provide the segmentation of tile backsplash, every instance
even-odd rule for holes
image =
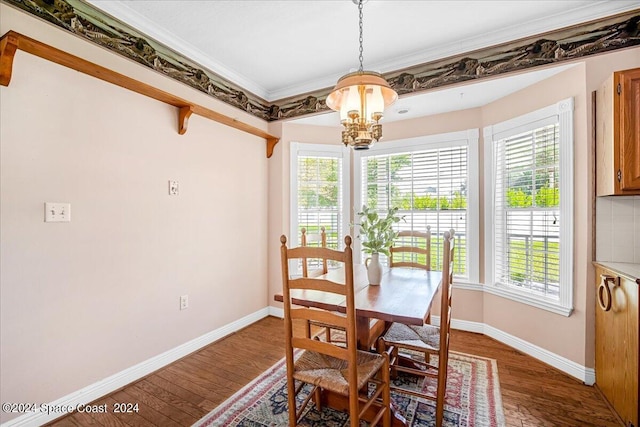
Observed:
[[[612,197],[596,197],[596,260],[601,261],[640,263],[640,196],[616,196]]]

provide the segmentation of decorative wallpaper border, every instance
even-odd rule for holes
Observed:
[[[13,6],[121,55],[262,119],[269,121],[292,118],[327,110],[325,99],[332,88],[327,88],[311,93],[275,101],[270,103],[197,64],[119,21],[114,19],[81,0],[0,0],[5,3]],[[640,9],[631,12],[520,40],[384,74],[390,85],[400,95],[419,92],[471,80],[477,80],[544,65],[553,64],[633,46],[640,45]]]

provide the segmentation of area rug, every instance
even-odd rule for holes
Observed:
[[[466,354],[451,352],[449,357],[447,388],[445,403],[444,425],[448,427],[492,427],[505,425],[496,360]],[[286,377],[286,363],[283,359],[197,422],[194,426],[271,427],[288,425]],[[435,426],[435,402],[392,392],[392,399],[395,409],[406,419],[409,426]],[[311,402],[299,425],[318,427],[343,427],[349,425],[348,414],[327,408],[317,411]],[[435,380],[418,378],[401,372],[395,380],[396,385],[408,388],[427,390],[429,394],[434,394],[436,387]],[[310,392],[310,387],[298,394],[302,401],[304,393]],[[438,357],[432,356],[432,363],[436,362]]]

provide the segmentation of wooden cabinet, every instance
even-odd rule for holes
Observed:
[[[604,82],[596,94],[595,117],[596,137],[596,192],[597,196],[616,195],[629,195],[640,194],[640,68],[616,72]]]
[[[638,401],[639,361],[639,290],[640,285],[630,278],[622,277],[616,273],[596,264],[597,291],[596,320],[596,366],[596,384],[623,421],[626,427],[638,427],[639,413]]]

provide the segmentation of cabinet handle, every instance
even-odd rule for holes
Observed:
[[[612,303],[612,296],[611,291],[609,287],[609,282],[613,282],[615,286],[618,282],[617,278],[605,275],[601,275],[601,282],[598,289],[598,302],[601,309],[606,312],[610,311]],[[604,295],[606,291],[606,303]]]

